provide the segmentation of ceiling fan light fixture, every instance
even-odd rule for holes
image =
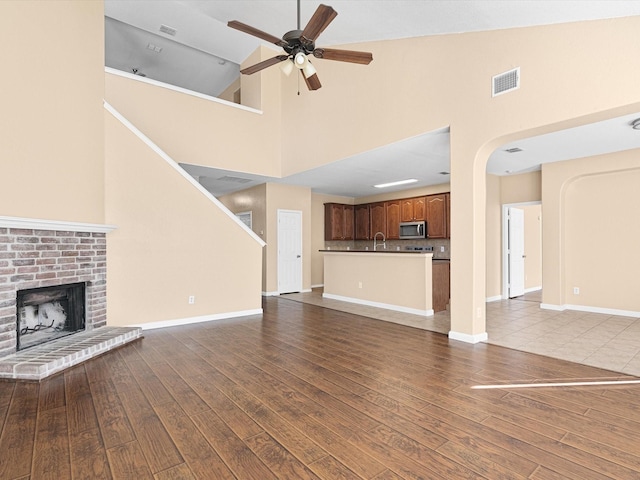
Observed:
[[[298,69],[302,69],[307,65],[308,61],[308,60],[304,52],[299,52],[294,56],[293,60],[295,65]]]
[[[304,76],[308,78],[317,73],[317,72],[315,68],[308,59],[305,65],[302,70],[303,70]]]
[[[281,63],[281,69],[283,73],[287,76],[290,76],[293,70],[294,66],[293,60],[288,60]]]

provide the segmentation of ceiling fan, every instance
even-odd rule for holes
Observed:
[[[276,64],[289,61],[281,67],[288,76],[296,66],[301,73],[309,90],[318,90],[321,85],[315,69],[306,56],[312,54],[315,58],[368,65],[373,60],[372,53],[366,52],[325,48],[316,48],[315,42],[319,35],[324,31],[338,14],[332,7],[320,4],[304,29],[300,30],[300,0],[297,0],[297,29],[285,33],[281,39],[248,25],[235,20],[228,22],[228,26],[266,41],[282,47],[286,53],[269,59],[243,69],[239,72],[247,75],[255,73]]]

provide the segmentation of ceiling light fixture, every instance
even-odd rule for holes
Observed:
[[[636,130],[640,130],[640,117],[632,122],[631,123],[631,127]]]
[[[385,188],[393,186],[403,185],[405,184],[414,183],[418,181],[417,179],[406,179],[408,180],[403,180],[394,182],[386,183],[382,184],[374,185],[375,188]]]

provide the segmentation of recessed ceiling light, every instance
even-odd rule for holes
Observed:
[[[382,184],[374,185],[375,188],[384,188],[388,187],[402,185],[416,182],[419,180],[415,179],[406,179],[408,180],[403,180],[394,182],[386,183]]]

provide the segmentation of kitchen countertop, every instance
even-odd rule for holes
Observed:
[[[351,249],[347,250],[343,249],[338,250],[336,249],[321,249],[320,252],[333,253],[372,253],[381,254],[385,253],[404,254],[433,254],[433,251],[419,250],[380,250],[372,251],[374,250]],[[450,262],[450,258],[433,258],[432,261],[436,262],[440,261],[445,262]]]

